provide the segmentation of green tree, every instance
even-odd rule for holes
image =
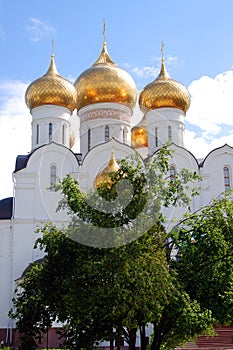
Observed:
[[[167,242],[167,255],[170,274],[175,275],[174,284],[179,287],[176,287],[168,298],[169,302],[165,308],[159,320],[154,323],[154,335],[152,348],[157,349],[162,345],[167,349],[173,348],[178,344],[182,345],[185,342],[192,339],[195,340],[198,335],[206,333],[209,334],[214,334],[213,327],[217,325],[232,325],[233,319],[233,252],[233,203],[230,192],[221,196],[220,198],[213,200],[211,204],[195,213],[188,213],[184,217],[174,228],[168,235],[169,239]],[[176,251],[176,258],[174,258],[174,251]]]
[[[185,289],[192,299],[198,300],[202,308],[211,310],[214,317],[219,324],[232,324],[233,320],[233,300],[232,296],[233,288],[233,204],[230,193],[222,195],[219,199],[214,199],[210,205],[202,209],[196,213],[187,215],[179,226],[175,228],[172,233],[174,246],[179,252],[177,261],[172,261],[173,267],[179,275],[180,281]]]
[[[147,162],[145,167],[139,159],[125,160],[121,161],[119,170],[115,173],[110,174],[112,182],[111,187],[103,185],[98,189],[98,193],[82,193],[77,182],[69,176],[60,183],[64,198],[59,208],[69,209],[71,221],[68,227],[59,229],[51,224],[44,225],[40,230],[44,236],[36,242],[45,253],[44,263],[39,268],[33,267],[27,273],[21,285],[21,289],[14,301],[12,316],[17,319],[17,326],[22,334],[33,341],[47,329],[49,321],[58,320],[65,324],[63,332],[67,340],[66,344],[71,348],[91,348],[102,340],[109,340],[112,346],[114,338],[119,341],[123,335],[129,343],[132,350],[135,346],[136,329],[140,328],[142,339],[142,348],[145,349],[145,325],[151,323],[154,327],[154,333],[151,345],[152,349],[159,349],[163,343],[172,344],[172,340],[177,342],[198,334],[208,328],[211,318],[208,311],[201,310],[198,302],[190,298],[183,285],[179,281],[179,275],[171,263],[167,249],[169,238],[163,227],[162,207],[172,205],[188,205],[190,197],[196,193],[196,188],[193,184],[198,178],[196,174],[191,174],[184,169],[171,181],[167,175],[169,167],[168,158],[170,154],[167,149],[163,149]],[[192,324],[191,331],[184,326]],[[179,327],[175,321],[179,319]],[[113,208],[109,212],[108,207]]]

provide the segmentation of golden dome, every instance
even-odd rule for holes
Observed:
[[[172,79],[167,72],[165,66],[164,59],[162,56],[162,61],[161,70],[159,76],[151,83],[146,86],[141,92],[139,97],[139,101],[140,109],[145,113],[148,109],[153,110],[159,108],[166,107],[182,109],[185,113],[187,111],[190,105],[190,95],[186,87],[177,81]]]
[[[77,79],[74,84],[76,88],[78,97],[77,100],[77,110],[87,105],[102,102],[106,102],[121,103],[131,108],[135,107],[137,91],[135,83],[132,77],[127,72],[116,65],[112,60],[107,51],[106,42],[104,42],[102,51],[96,62],[88,69],[83,72]]]
[[[51,58],[51,62],[47,73],[30,84],[27,89],[25,95],[26,104],[30,110],[36,107],[43,105],[49,104],[61,106],[68,108],[72,111],[76,108],[77,94],[76,90],[72,83],[60,76],[57,71],[54,60],[54,55],[52,54]]]
[[[131,129],[131,146],[135,149],[146,147],[148,147],[148,135],[147,130],[146,119],[145,114],[144,116],[140,122],[135,126]]]
[[[111,187],[112,181],[110,175],[110,173],[117,172],[119,168],[119,166],[116,161],[114,155],[114,150],[112,150],[112,152],[110,160],[106,167],[98,174],[97,175],[94,181],[94,187],[97,188],[101,187],[102,184],[106,184],[109,189]]]
[[[73,130],[71,130],[69,136],[69,147],[70,149],[74,146],[75,142],[75,136]]]

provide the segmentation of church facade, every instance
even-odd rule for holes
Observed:
[[[26,103],[31,113],[32,119],[31,127],[32,135],[31,150],[29,154],[17,156],[13,176],[14,197],[0,199],[0,274],[2,283],[0,289],[0,340],[7,344],[13,344],[15,324],[8,316],[16,283],[30,263],[43,257],[42,252],[33,248],[37,236],[35,232],[40,222],[51,221],[58,225],[64,224],[69,220],[65,212],[56,210],[61,196],[52,186],[58,178],[64,178],[68,173],[78,180],[83,191],[93,189],[97,175],[109,164],[112,148],[116,159],[122,159],[138,151],[143,159],[154,154],[163,144],[170,143],[173,151],[170,161],[170,174],[177,172],[183,167],[202,175],[200,195],[193,199],[191,205],[193,211],[210,202],[213,197],[217,197],[232,186],[233,156],[233,148],[227,145],[214,149],[201,161],[185,148],[183,137],[185,130],[185,116],[190,104],[190,96],[188,90],[180,83],[172,79],[167,73],[162,55],[161,72],[156,79],[145,87],[140,93],[138,102],[144,118],[133,128],[131,122],[137,100],[137,89],[134,81],[128,73],[116,65],[108,53],[105,41],[102,50],[96,62],[79,76],[74,84],[65,79],[57,72],[53,55],[47,72],[28,86],[25,97]],[[71,116],[75,116],[80,119],[79,137],[75,138],[74,127]],[[175,208],[166,213],[170,226],[173,217],[177,215]],[[76,153],[72,150],[77,141],[80,145],[80,153]]]

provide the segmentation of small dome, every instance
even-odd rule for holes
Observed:
[[[117,172],[119,168],[120,168],[115,159],[114,154],[114,150],[112,150],[111,158],[109,162],[105,168],[98,174],[97,175],[94,181],[94,188],[98,188],[101,187],[102,184],[106,184],[108,186],[106,187],[111,187],[112,181],[110,175],[110,173]]]
[[[121,103],[131,108],[135,106],[137,94],[137,91],[135,83],[132,77],[127,72],[116,65],[112,60],[107,52],[106,43],[104,42],[102,51],[96,62],[88,69],[83,72],[77,79],[74,84],[76,88],[78,97],[77,102],[77,108],[78,110],[87,105],[103,102]]]
[[[131,129],[131,145],[134,149],[145,148],[143,147],[148,147],[148,135],[147,130],[146,119],[145,114],[144,116],[140,122],[135,126]]]
[[[75,142],[75,136],[73,130],[71,130],[69,136],[69,147],[70,149],[74,146]]]
[[[57,71],[54,61],[54,55],[52,55],[51,60],[50,66],[46,74],[41,77],[37,79],[29,85],[26,91],[25,96],[26,104],[30,110],[36,107],[48,104],[56,105],[66,107],[72,111],[76,108],[77,94],[76,90],[72,83],[60,76]]]
[[[144,113],[149,110],[153,110],[159,108],[166,107],[182,109],[185,113],[187,111],[190,105],[190,95],[186,87],[177,81],[172,79],[167,72],[165,66],[164,62],[164,58],[162,58],[161,70],[159,75],[153,82],[149,84],[144,88],[140,94],[139,99],[139,103],[141,111]]]

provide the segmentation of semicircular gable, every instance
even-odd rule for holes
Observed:
[[[94,180],[97,174],[106,166],[110,159],[111,155],[111,150],[114,149],[116,161],[118,159],[122,159],[135,154],[135,150],[130,146],[125,144],[118,141],[113,138],[113,139],[107,142],[97,145],[90,150],[86,155],[83,161],[81,171],[79,178],[80,186],[83,191],[86,191],[93,188]]]
[[[64,164],[69,162],[70,168],[71,166],[70,172],[78,172],[79,162],[79,157],[71,150],[63,145],[52,142],[52,143],[41,146],[34,150],[29,154],[25,156],[19,156],[17,157],[15,173],[23,169],[27,168],[31,171],[37,170],[39,168],[44,166],[44,162],[48,163],[49,159],[53,163],[57,156],[58,160],[59,158],[59,162]]]
[[[222,156],[224,154],[232,154],[233,156],[233,147],[232,147],[227,144],[223,144],[225,145],[216,148],[210,151],[204,159],[201,164],[202,167],[206,166],[207,163],[211,161],[214,157],[218,156]]]

